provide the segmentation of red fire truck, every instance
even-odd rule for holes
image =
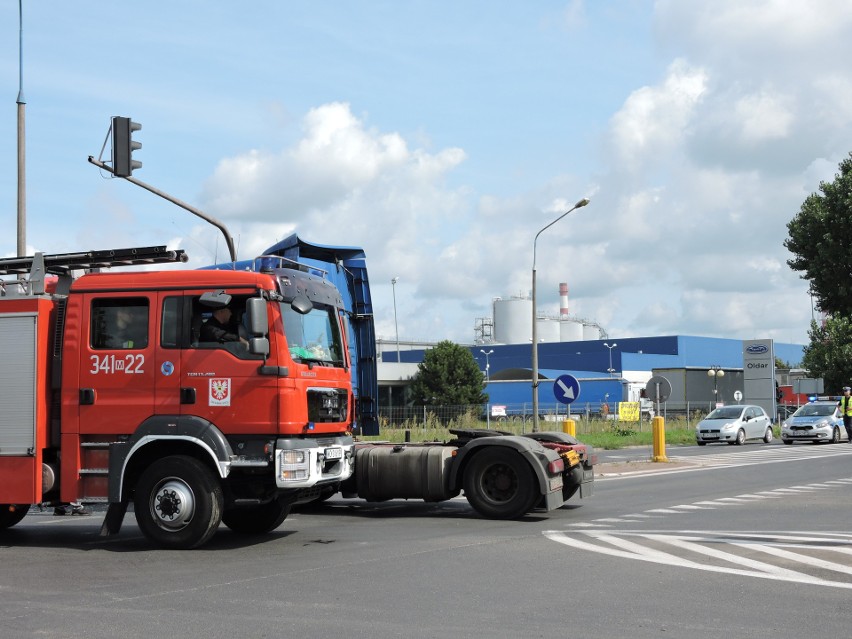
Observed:
[[[403,497],[437,501],[452,498],[462,491],[479,514],[495,518],[516,518],[535,508],[556,509],[576,492],[591,494],[594,451],[559,432],[517,437],[491,431],[458,431],[452,442],[422,446],[355,443],[356,399],[361,402],[363,418],[375,400],[361,383],[359,399],[353,391],[354,368],[375,372],[375,351],[365,339],[357,356],[359,338],[350,323],[356,320],[372,335],[372,318],[362,301],[357,311],[346,307],[336,286],[320,271],[277,255],[226,270],[159,270],[101,271],[118,266],[144,266],[187,261],[183,251],[149,247],[0,259],[0,275],[19,278],[0,280],[0,381],[5,398],[0,417],[0,531],[21,522],[32,504],[78,502],[107,505],[101,534],[118,534],[130,503],[141,531],[153,542],[167,548],[193,548],[207,542],[221,523],[238,533],[264,533],[279,526],[295,503],[324,498],[338,491],[373,501]],[[352,275],[354,267],[339,261],[340,270]],[[365,271],[360,286],[367,291]]]

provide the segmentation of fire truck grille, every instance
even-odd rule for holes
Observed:
[[[343,422],[347,420],[348,410],[348,395],[345,389],[315,389],[308,389],[307,395],[308,407],[308,421],[318,423]]]

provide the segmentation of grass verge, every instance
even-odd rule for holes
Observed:
[[[653,446],[653,430],[650,422],[628,423],[606,420],[578,420],[576,424],[576,436],[581,441],[601,449],[611,450],[634,446]],[[444,425],[435,419],[420,423],[405,424],[395,427],[384,426],[379,436],[360,438],[365,441],[389,441],[394,443],[413,442],[438,442],[447,441],[453,438],[449,428],[487,428],[486,423],[467,416],[463,416]],[[665,424],[665,440],[667,445],[695,444],[694,425],[684,418],[671,420]],[[491,422],[491,428],[515,434],[522,434],[531,430],[531,422]],[[544,431],[562,430],[562,422],[540,422],[540,428]]]

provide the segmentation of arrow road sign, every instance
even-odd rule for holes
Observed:
[[[578,398],[580,393],[580,385],[578,380],[573,375],[565,374],[558,377],[554,384],[554,394],[556,399],[560,402],[566,404],[570,404]]]

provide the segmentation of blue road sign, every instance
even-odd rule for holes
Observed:
[[[578,380],[573,375],[565,374],[558,377],[554,384],[554,395],[559,402],[566,404],[570,404],[578,398],[580,393],[580,385]]]

